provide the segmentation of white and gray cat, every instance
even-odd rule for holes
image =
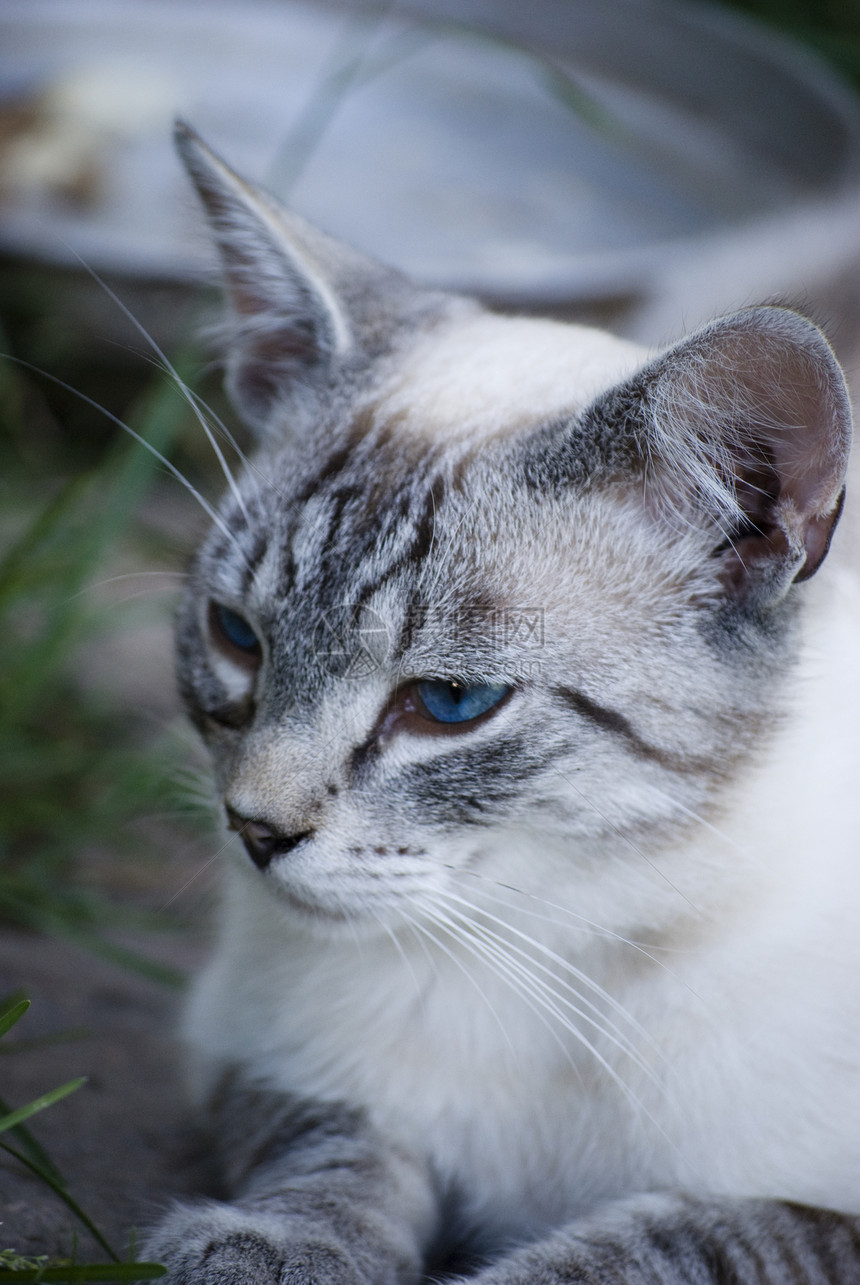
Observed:
[[[720,320],[658,356],[589,328],[490,314],[474,301],[423,289],[322,235],[230,170],[184,125],[177,138],[220,248],[231,306],[227,385],[260,442],[193,566],[177,626],[181,690],[210,748],[227,818],[244,843],[231,852],[219,945],[188,1007],[194,1078],[222,1155],[231,1202],[180,1205],[166,1216],[146,1247],[188,1285],[399,1285],[458,1262],[477,1285],[860,1281],[860,753],[860,593],[834,556],[813,584],[841,510],[851,418],[843,377],[822,333],[794,311],[760,306]]]

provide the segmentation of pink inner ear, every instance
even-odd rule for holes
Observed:
[[[733,491],[740,514],[739,528],[725,555],[726,587],[745,596],[752,591],[783,592],[792,581],[809,578],[824,559],[841,510],[851,431],[851,413],[843,376],[826,340],[816,327],[798,314],[779,308],[757,308],[717,322],[668,354],[662,378],[669,382],[661,398],[671,410],[675,431],[692,432],[697,457],[706,459]]]
[[[830,515],[810,519],[807,526],[805,539],[806,561],[793,579],[798,582],[808,579],[817,571],[828,552],[832,537],[844,506],[846,491],[844,484],[838,497],[834,511]]]

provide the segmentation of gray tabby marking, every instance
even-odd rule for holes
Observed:
[[[453,1266],[476,1285],[850,1284],[860,1279],[860,876],[857,862],[860,590],[835,554],[817,579],[842,507],[851,425],[845,382],[822,333],[795,312],[762,306],[723,318],[659,355],[586,328],[488,314],[474,301],[422,290],[315,230],[234,174],[184,125],[176,136],[222,256],[231,316],[223,329],[229,390],[260,439],[193,565],[176,628],[181,692],[211,751],[217,787],[238,840],[229,853],[220,941],[187,1006],[192,1077],[221,1157],[230,1200],[176,1206],[151,1233],[146,1254],[165,1260],[176,1285],[402,1285]]]

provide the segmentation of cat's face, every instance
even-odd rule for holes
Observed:
[[[179,619],[179,671],[184,698],[209,744],[227,815],[273,895],[308,923],[405,922],[459,873],[527,888],[560,885],[601,922],[660,918],[635,872],[696,816],[711,815],[776,719],[792,642],[793,583],[819,565],[837,515],[850,422],[841,377],[819,332],[793,314],[763,308],[719,324],[652,363],[630,345],[578,327],[489,316],[467,301],[426,294],[314,233],[242,184],[186,132],[181,143],[219,238],[237,321],[229,363],[234,397],[264,434],[263,447],[224,501],[219,522],[197,557]]]

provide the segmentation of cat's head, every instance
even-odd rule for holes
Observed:
[[[797,584],[818,569],[839,515],[851,417],[842,375],[821,332],[795,312],[762,306],[722,319],[658,356],[588,328],[490,314],[474,301],[425,290],[319,233],[233,173],[182,126],[178,144],[217,238],[230,302],[228,385],[239,411],[259,435],[259,449],[230,490],[192,569],[178,624],[179,681],[189,709],[211,748],[226,815],[245,840],[247,870],[299,917],[323,924],[406,920],[467,875],[492,886],[563,887],[583,912],[621,921],[654,919],[648,899],[666,892],[649,865],[680,834],[716,813],[739,775],[752,770],[779,712],[793,649]]]

